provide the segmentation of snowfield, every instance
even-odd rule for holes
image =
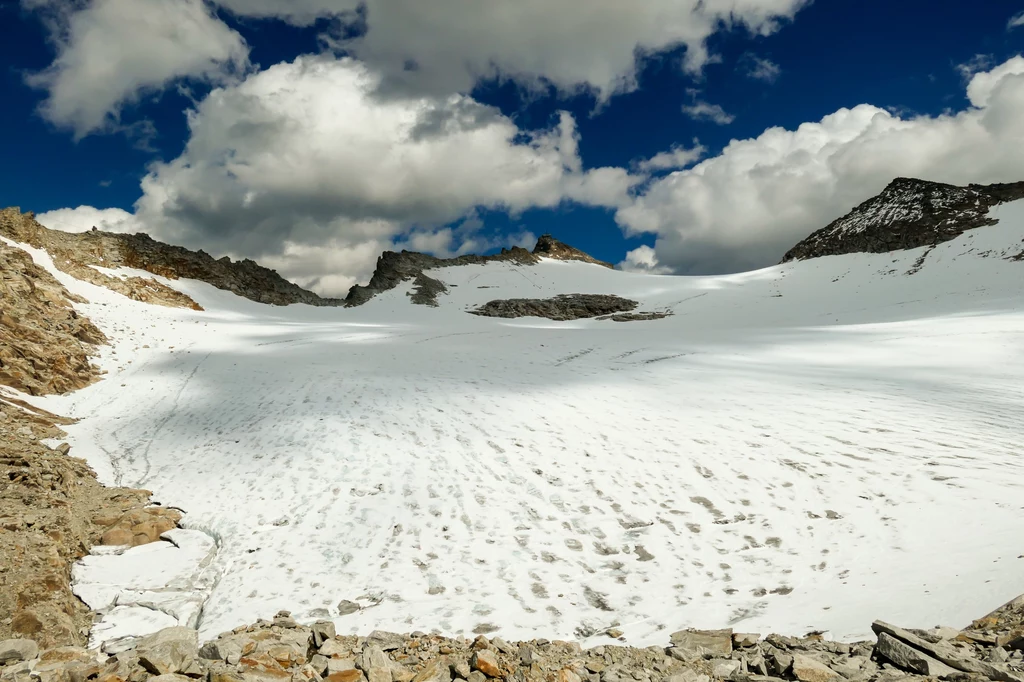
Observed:
[[[997,208],[1001,222],[936,247],[913,272],[925,250],[821,258],[728,277],[666,277],[615,272],[590,264],[549,261],[528,268],[499,263],[430,271],[450,287],[437,309],[409,304],[406,285],[355,309],[272,308],[194,282],[161,280],[195,297],[205,313],[148,306],[54,273],[92,303],[80,308],[115,341],[101,356],[106,379],[77,393],[32,402],[82,421],[68,429],[75,454],[87,459],[105,482],[154,490],[156,500],[188,512],[172,544],[90,556],[76,569],[77,593],[106,614],[93,643],[191,621],[204,639],[285,608],[302,621],[329,616],[341,632],[436,630],[448,635],[498,631],[506,640],[542,637],[610,641],[600,631],[616,624],[631,645],[666,644],[670,632],[689,626],[793,634],[826,629],[837,639],[867,637],[873,618],[917,625],[962,624],[1024,591],[1024,263],[1008,259],[1024,248],[1024,201]],[[466,309],[493,299],[575,293],[612,293],[642,301],[639,310],[671,310],[674,316],[649,322],[505,320],[466,315]]]

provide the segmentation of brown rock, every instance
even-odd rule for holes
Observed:
[[[840,677],[838,673],[834,671],[826,665],[810,657],[798,654],[793,655],[792,673],[795,678],[801,682],[830,682]]]
[[[491,678],[498,678],[503,676],[501,668],[496,656],[492,651],[486,649],[482,649],[475,652],[471,660],[471,665],[473,669],[481,672]]]

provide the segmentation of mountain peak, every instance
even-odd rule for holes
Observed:
[[[532,251],[533,255],[560,260],[573,260],[597,264],[612,269],[614,265],[596,259],[584,252],[560,241],[549,234],[544,234],[539,238],[535,247]]]
[[[855,207],[851,212],[810,235],[785,254],[783,261],[862,252],[879,253],[933,245],[954,239],[967,230],[994,224],[995,220],[988,216],[990,208],[1004,202],[1024,198],[1024,182],[1003,184],[959,186],[899,176],[893,180],[877,195]]]

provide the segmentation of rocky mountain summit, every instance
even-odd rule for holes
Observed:
[[[116,640],[99,651],[65,647],[41,652],[34,640],[17,639],[0,642],[0,680],[7,682],[188,682],[195,679],[210,682],[538,682],[778,682],[889,682],[940,679],[952,682],[1024,682],[1024,597],[1020,597],[963,630],[946,627],[912,631],[877,620],[872,626],[878,640],[852,643],[828,641],[818,632],[801,638],[717,630],[682,630],[669,635],[669,645],[640,648],[606,644],[584,650],[577,642],[539,640],[508,642],[500,637],[452,638],[417,631],[406,635],[376,630],[365,636],[339,636],[331,620],[301,626],[284,610],[271,620],[238,627],[200,646],[195,629],[170,627],[144,637]],[[623,640],[622,630],[610,629],[603,634]]]
[[[1001,203],[1024,198],[1024,182],[1004,184],[957,186],[903,177],[894,180],[878,195],[860,204],[849,213],[810,235],[787,252],[782,262],[823,256],[865,252],[878,253],[935,245],[955,238],[968,230],[995,224],[995,220],[988,215],[991,208]]]
[[[593,258],[587,254],[556,239],[550,235],[541,235],[532,252],[520,247],[504,248],[497,254],[488,256],[466,255],[444,259],[417,252],[403,251],[399,252],[385,251],[378,259],[374,273],[367,285],[356,285],[351,288],[345,300],[345,306],[356,306],[364,304],[377,294],[393,289],[404,281],[415,280],[416,291],[412,295],[412,302],[417,304],[436,305],[436,296],[447,291],[441,282],[426,275],[424,271],[437,268],[470,265],[481,265],[493,262],[509,262],[519,265],[533,265],[543,257],[559,260],[588,262],[612,268],[611,264]]]
[[[157,241],[143,233],[133,234],[110,233],[97,230],[81,233],[69,233],[47,228],[39,224],[32,213],[22,214],[18,208],[0,209],[0,236],[44,250],[52,257],[56,267],[79,279],[112,289],[137,300],[171,306],[199,308],[190,298],[151,279],[134,277],[125,278],[111,277],[96,269],[134,268],[170,279],[186,278],[199,280],[257,302],[278,305],[301,303],[317,306],[342,305],[340,300],[323,298],[284,279],[275,271],[264,267],[251,260],[233,261],[227,257],[216,259],[201,250],[195,251]]]

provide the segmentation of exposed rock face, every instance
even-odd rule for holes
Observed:
[[[138,545],[157,540],[163,530],[174,527],[181,515],[172,509],[144,508],[150,495],[147,491],[102,487],[84,461],[68,456],[70,449],[65,443],[53,450],[39,440],[65,436],[58,426],[73,423],[15,398],[0,394],[0,503],[0,640],[17,634],[49,647],[84,644],[92,615],[70,590],[71,565],[97,543]],[[35,265],[27,252],[0,244],[0,383],[32,395],[63,393],[82,387],[97,379],[100,371],[89,360],[97,344],[107,343],[103,333],[73,309],[71,303],[83,300],[69,293],[51,274]]]
[[[549,234],[545,234],[540,237],[532,253],[537,256],[568,261],[579,261],[601,265],[610,269],[614,268],[613,264],[598,260],[585,253],[558,240]]]
[[[107,343],[106,335],[75,311],[71,303],[84,301],[72,295],[48,272],[34,264],[28,253],[0,242],[0,379],[0,383],[32,395],[64,393],[86,386],[97,378],[99,370],[89,362],[89,356],[95,353],[95,345]]]
[[[456,266],[485,264],[491,262],[510,262],[519,265],[533,265],[543,257],[561,260],[574,260],[592,263],[612,268],[611,264],[600,261],[548,235],[543,235],[538,241],[532,253],[520,247],[504,249],[498,254],[489,256],[465,255],[447,259],[439,258],[425,254],[406,251],[398,252],[386,251],[379,257],[374,273],[367,285],[356,285],[351,288],[345,300],[347,306],[361,305],[376,295],[394,288],[404,281],[416,279],[417,291],[411,296],[414,304],[436,305],[436,295],[446,292],[443,283],[423,275],[423,271],[431,269]]]
[[[992,207],[1004,202],[1024,198],[1024,182],[1005,184],[956,186],[908,178],[896,178],[878,195],[857,206],[851,212],[812,234],[785,254],[783,261],[862,252],[877,253],[933,245],[954,239],[967,230],[994,224],[995,220],[987,215]]]
[[[93,231],[82,233],[69,233],[48,229],[36,222],[32,213],[22,214],[16,207],[0,210],[0,235],[48,251],[58,268],[80,279],[109,288],[137,300],[171,306],[198,308],[187,296],[147,278],[121,279],[104,275],[90,266],[109,268],[129,267],[142,270],[171,279],[184,278],[196,279],[258,302],[279,305],[302,303],[318,306],[342,305],[339,299],[324,299],[280,277],[277,273],[250,260],[232,261],[226,257],[215,259],[201,250],[196,252],[154,240],[145,234],[122,234]]]
[[[508,318],[514,318],[527,316],[540,317],[561,321],[589,318],[634,310],[640,303],[613,295],[593,294],[565,294],[546,299],[507,299],[490,301],[476,310],[468,311],[473,314],[482,316]]]
[[[510,262],[522,265],[535,263],[539,259],[521,247],[514,247],[510,249],[503,249],[498,255],[488,256],[466,255],[448,259],[443,259],[417,252],[404,251],[398,252],[386,251],[378,259],[374,273],[367,285],[356,285],[351,288],[345,300],[346,306],[354,306],[363,304],[379,293],[393,289],[402,282],[419,277],[426,270],[444,267],[485,264],[491,262]],[[412,302],[429,304],[428,298]]]

